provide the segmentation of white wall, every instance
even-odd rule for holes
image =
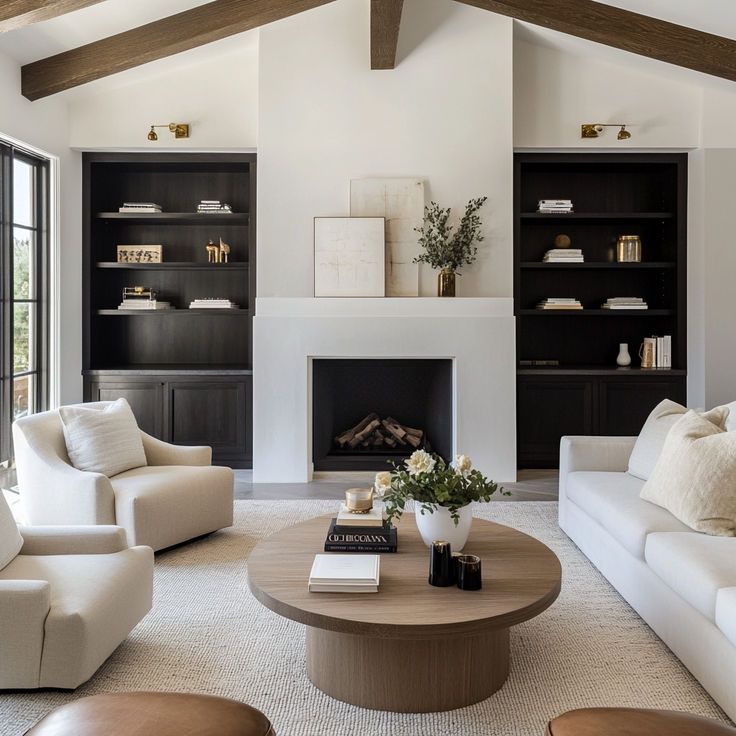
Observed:
[[[258,30],[247,33],[126,72],[85,87],[70,103],[70,145],[75,148],[93,149],[137,148],[150,151],[195,149],[204,150],[256,148],[258,136]],[[147,136],[150,124],[166,124],[170,122],[186,122],[191,124],[190,138],[177,140],[165,129],[158,129],[159,141],[149,143]]]
[[[60,297],[61,350],[59,367],[60,375],[60,402],[69,403],[82,400],[81,373],[82,356],[81,325],[81,176],[80,155],[68,148],[69,135],[66,103],[55,97],[32,103],[20,95],[20,69],[16,61],[0,53],[0,136],[5,135],[30,145],[58,158],[59,185],[60,249],[60,282],[62,286]]]
[[[406,0],[396,70],[371,72],[369,62],[369,2],[340,0],[261,29],[259,126],[258,297],[313,295],[313,217],[349,215],[349,179],[374,176],[418,176],[426,179],[428,198],[461,209],[469,198],[486,194],[490,199],[482,211],[487,234],[478,263],[463,271],[458,287],[461,296],[509,296],[512,292],[512,230],[511,21],[483,11],[440,0]],[[436,295],[436,275],[428,269],[422,271],[421,294]]]
[[[705,397],[707,406],[714,406],[733,401],[736,397],[736,308],[734,304],[736,277],[736,247],[734,243],[733,204],[736,176],[736,148],[724,149],[710,149],[705,152],[704,218],[706,247],[705,252],[704,274],[706,287],[704,291],[705,309]]]
[[[604,146],[620,150],[635,148],[687,148],[699,146],[702,89],[675,80],[600,61],[589,55],[580,55],[516,39],[514,43],[513,63],[514,73],[514,147],[519,148],[562,148],[566,147],[599,149]],[[581,123],[618,123],[631,123],[631,140],[618,142],[615,128],[607,129],[599,139],[580,139]]]

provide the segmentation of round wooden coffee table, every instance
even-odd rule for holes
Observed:
[[[307,669],[311,682],[333,698],[362,707],[400,712],[430,712],[460,708],[487,698],[501,687],[509,674],[509,628],[541,613],[555,601],[561,588],[561,568],[557,556],[541,542],[514,529],[477,518],[473,520],[470,537],[464,551],[482,558],[483,588],[477,592],[428,585],[429,551],[420,538],[413,515],[406,513],[398,525],[399,552],[382,555],[378,594],[308,593],[308,579],[315,554],[322,552],[330,517],[318,517],[277,532],[257,545],[248,561],[249,587],[257,599],[275,613],[307,625]]]

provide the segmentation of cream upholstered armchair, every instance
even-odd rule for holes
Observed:
[[[73,689],[89,679],[152,607],[153,555],[151,548],[141,546],[128,548],[124,530],[115,526],[49,527],[16,527],[4,497],[0,493],[0,689],[31,689],[45,687]]]
[[[211,448],[176,446],[160,441],[141,431],[147,465],[122,472],[109,478],[100,473],[80,471],[70,464],[59,411],[53,410],[18,419],[12,428],[19,486],[26,522],[35,525],[72,525],[115,524],[124,528],[130,545],[146,545],[159,550],[232,525],[234,477],[231,468],[211,466]],[[111,402],[98,402],[85,407],[106,407]]]

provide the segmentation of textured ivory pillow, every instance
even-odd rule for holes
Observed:
[[[649,479],[642,488],[640,497],[666,509],[681,521],[697,531],[720,536],[736,536],[736,432],[726,432],[721,426],[729,409],[722,407],[709,413],[718,413],[721,421],[713,422],[693,411],[688,411],[669,431],[659,459]]]
[[[688,412],[687,408],[666,398],[654,408],[647,419],[637,439],[629,460],[628,473],[645,481],[649,479],[660,456],[668,433],[674,424]],[[701,416],[723,428],[723,421],[719,419],[722,407],[718,407]]]
[[[18,554],[23,544],[23,540],[20,534],[16,523],[10,508],[2,493],[0,493],[0,570],[7,566]]]
[[[111,477],[127,470],[147,465],[146,458],[139,429],[131,409],[126,400],[121,398],[104,408],[83,405],[64,407],[59,409],[68,454],[73,466],[80,470],[100,473]]]

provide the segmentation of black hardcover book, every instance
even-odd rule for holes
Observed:
[[[357,552],[390,553],[397,551],[397,529],[392,527],[341,527],[336,524],[337,520],[332,518],[324,548],[324,552]]]

